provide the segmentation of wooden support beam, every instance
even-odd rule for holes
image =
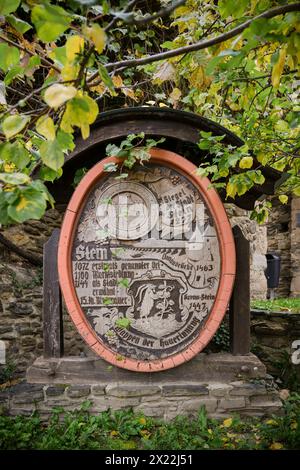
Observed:
[[[250,351],[250,243],[244,236],[241,230],[238,226],[234,226],[233,231],[235,240],[236,252],[236,277],[233,291],[230,303],[230,345],[231,353],[235,355],[247,355]]]
[[[58,242],[60,233],[60,229],[54,229],[54,230],[51,236],[44,246],[43,261],[43,326],[44,356],[47,357],[61,357],[63,354],[63,332],[62,309],[62,302],[58,276],[57,261]]]

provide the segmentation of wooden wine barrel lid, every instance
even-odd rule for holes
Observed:
[[[143,165],[135,165],[124,179],[118,172],[108,172],[107,169],[122,168],[122,160],[113,157],[105,158],[94,166],[84,177],[74,192],[66,211],[59,240],[58,261],[60,285],[68,311],[78,331],[94,352],[113,365],[134,371],[147,372],[160,371],[177,366],[194,357],[207,345],[217,330],[226,312],[233,286],[235,273],[235,250],[231,227],[221,200],[208,179],[197,177],[195,165],[179,155],[172,152],[156,148],[151,150],[151,158]]]

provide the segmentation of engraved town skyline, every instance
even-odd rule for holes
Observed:
[[[157,165],[148,164],[147,169],[142,167],[130,173],[126,180],[117,181],[114,175],[109,175],[99,183],[89,196],[81,214],[75,235],[72,254],[73,279],[79,302],[90,324],[102,342],[117,354],[140,360],[153,360],[166,357],[184,350],[199,334],[212,308],[219,284],[220,266],[218,238],[211,217],[198,189],[187,179],[175,170]]]

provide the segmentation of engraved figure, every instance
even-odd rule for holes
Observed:
[[[158,299],[159,298],[163,298],[163,292],[156,293],[155,290],[156,286],[154,284],[150,283],[145,286],[140,286],[138,290],[137,291],[138,300],[139,304],[141,302],[140,306],[138,309],[140,312],[140,318],[148,318],[152,309],[154,305],[154,301]]]
[[[114,326],[115,322],[119,317],[119,313],[116,307],[111,308],[105,307],[101,307],[103,308],[93,310],[92,312],[88,312],[93,317],[94,328],[97,333],[101,336],[103,336]]]

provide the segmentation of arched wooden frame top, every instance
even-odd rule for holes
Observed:
[[[120,361],[118,355],[101,342],[96,333],[91,327],[82,310],[78,300],[74,285],[72,270],[71,256],[74,238],[79,218],[84,207],[91,190],[102,177],[108,175],[104,171],[104,165],[108,163],[120,163],[120,159],[113,157],[106,158],[94,166],[85,176],[76,189],[70,201],[66,211],[62,226],[58,250],[58,266],[60,285],[68,311],[77,329],[85,341],[95,353],[113,365],[134,371],[145,372],[161,371],[175,367],[193,358],[207,345],[217,330],[225,314],[230,298],[234,283],[236,262],[235,255],[235,247],[231,227],[222,203],[216,191],[210,187],[210,181],[206,178],[201,178],[196,175],[195,171],[197,167],[186,159],[172,152],[156,148],[151,150],[151,162],[161,164],[172,168],[187,177],[199,190],[213,218],[218,238],[221,261],[220,266],[220,279],[216,297],[207,321],[196,339],[183,351],[162,359],[151,361],[140,361],[126,357]]]

